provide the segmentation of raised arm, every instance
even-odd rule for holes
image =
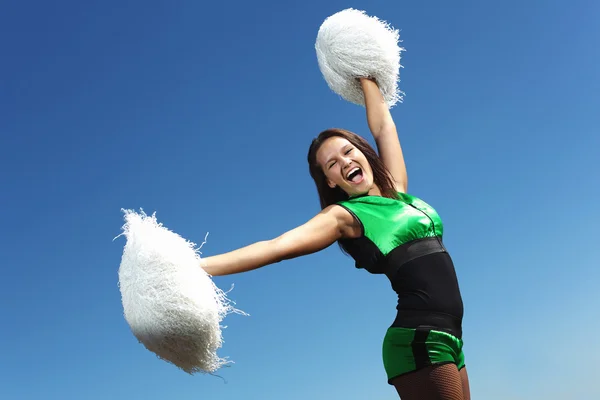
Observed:
[[[408,180],[404,158],[395,124],[383,97],[376,82],[362,77],[360,81],[364,93],[368,126],[375,140],[378,149],[379,155],[383,162],[391,173],[396,185],[396,189],[401,192],[406,192]]]
[[[328,247],[339,239],[355,231],[355,222],[351,215],[341,207],[335,205],[326,208],[306,223],[289,231],[274,239],[257,242],[248,246],[226,253],[219,255],[203,258],[201,265],[208,274],[215,276],[234,274],[248,271],[288,259],[314,253]]]

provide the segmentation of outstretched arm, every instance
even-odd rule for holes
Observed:
[[[346,234],[354,223],[352,216],[342,208],[337,206],[330,206],[322,211],[306,223],[281,235],[275,239],[257,242],[248,246],[220,255],[202,258],[201,265],[208,274],[215,276],[234,274],[248,271],[285,260],[313,253],[328,247]]]
[[[360,81],[364,94],[368,125],[375,140],[380,157],[385,165],[391,173],[396,185],[396,189],[402,192],[406,192],[408,178],[404,159],[396,127],[383,96],[376,82],[366,78],[361,78]]]

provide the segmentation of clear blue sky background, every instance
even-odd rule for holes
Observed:
[[[465,348],[474,399],[544,399],[600,397],[596,374],[600,353],[597,342],[598,270],[600,75],[598,4],[592,1],[416,2],[368,1],[241,2],[155,1],[34,1],[4,2],[0,16],[0,83],[1,319],[0,399],[289,399],[395,399],[395,392],[386,383],[380,355],[382,337],[395,315],[395,296],[386,280],[354,269],[353,262],[333,246],[324,252],[241,275],[214,278],[225,291],[235,284],[230,296],[250,317],[232,315],[226,319],[225,344],[220,353],[236,363],[218,372],[227,381],[207,375],[189,376],[157,358],[136,342],[123,317],[117,275],[125,238],[113,241],[123,222],[121,208],[145,208],[171,229],[198,243],[210,231],[204,254],[215,254],[278,235],[318,213],[318,200],[304,160],[311,139],[326,127],[339,126],[368,135],[363,109],[346,102],[328,90],[318,68],[313,43],[324,18],[347,7],[362,8],[400,28],[404,47],[400,86],[406,93],[405,102],[393,109],[409,169],[409,191],[434,205],[446,223],[446,241],[456,263],[465,304]]]

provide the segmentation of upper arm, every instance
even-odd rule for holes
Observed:
[[[275,246],[276,256],[277,260],[283,260],[292,258],[317,252],[328,247],[339,239],[343,238],[354,223],[353,217],[345,210],[341,207],[333,205],[324,209],[314,217],[302,225],[295,228],[285,233],[273,240],[273,245]]]
[[[367,79],[361,79],[361,83],[365,96],[365,103],[366,107],[368,124],[377,146],[379,155],[382,161],[391,174],[397,190],[402,192],[406,192],[407,184],[407,174],[403,155],[396,127],[388,107],[378,86],[374,81]]]
[[[380,157],[382,161],[391,174],[398,191],[406,192],[407,186],[407,175],[404,157],[395,125],[393,122],[389,122],[381,127],[380,132],[373,132],[373,133]]]

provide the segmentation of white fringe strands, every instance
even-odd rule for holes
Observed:
[[[132,210],[123,210],[126,222],[122,228],[126,239],[118,275],[124,316],[137,340],[161,359],[171,363],[189,374],[200,372],[210,374],[229,362],[219,357],[216,352],[222,346],[222,339],[220,323],[229,312],[244,313],[233,308],[225,293],[214,284],[210,276],[200,266],[199,248],[193,243],[188,241],[157,222],[155,215],[149,216],[142,211],[138,214]]]
[[[383,21],[374,16],[369,16],[363,11],[350,8],[336,13],[325,19],[318,32],[315,46],[319,68],[330,89],[349,102],[359,105],[365,106],[363,91],[357,78],[364,77],[374,79],[377,83],[388,106],[390,108],[403,100],[403,93],[398,88],[401,52],[404,48],[399,47],[399,32]]]

